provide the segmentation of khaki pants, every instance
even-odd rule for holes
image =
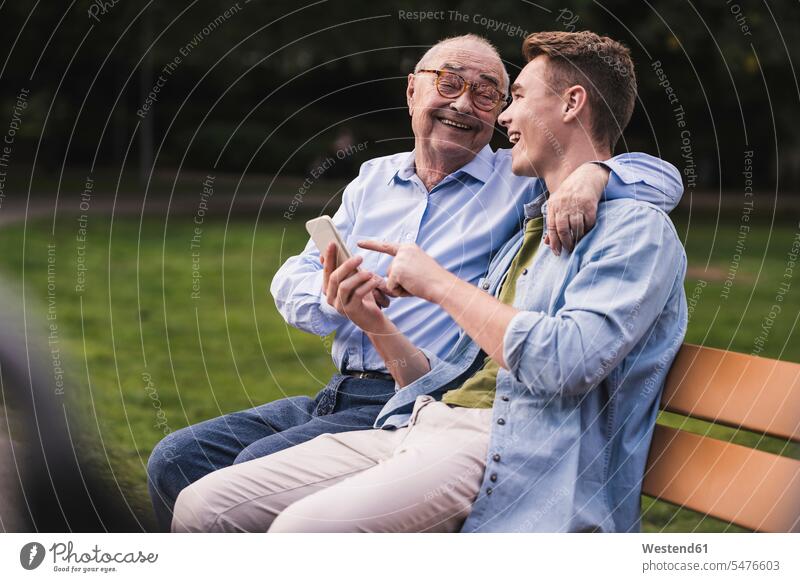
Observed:
[[[458,530],[468,515],[483,478],[493,410],[451,407],[428,396],[420,396],[415,403],[409,426],[398,430],[368,430],[322,435],[310,441],[265,457],[215,471],[183,490],[177,499],[172,527],[172,531],[341,532],[453,532]]]

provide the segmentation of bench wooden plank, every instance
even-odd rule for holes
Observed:
[[[662,409],[706,420],[800,442],[800,364],[769,359],[733,352],[689,344],[684,344],[676,358],[667,379],[661,403]]]
[[[768,453],[660,425],[656,425],[643,487],[645,494],[758,531],[781,532],[800,532],[800,461]]]

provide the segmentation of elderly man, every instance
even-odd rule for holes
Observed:
[[[420,245],[445,270],[468,284],[478,284],[491,258],[518,229],[523,217],[523,205],[537,199],[543,192],[542,180],[513,176],[508,150],[492,151],[488,145],[498,116],[505,104],[509,78],[495,49],[482,38],[469,35],[442,41],[426,53],[408,79],[407,99],[415,140],[415,151],[373,160],[363,164],[359,176],[345,189],[342,204],[333,219],[351,249],[370,238]],[[361,312],[354,312],[357,322],[336,298],[336,289],[343,276],[360,264],[359,281],[366,283],[373,273],[385,274],[390,258],[362,251],[360,257],[334,270],[331,253],[323,271],[319,255],[310,242],[303,254],[289,259],[274,278],[272,289],[278,308],[289,324],[321,336],[337,332],[332,354],[339,372],[315,398],[288,398],[203,423],[170,435],[154,452],[149,466],[151,491],[162,525],[168,524],[172,504],[182,489],[215,470],[252,461],[321,435],[370,429],[383,406],[395,395],[396,383],[401,386],[422,375],[456,346],[460,331],[444,308],[419,298],[396,300],[382,310],[374,302],[370,308],[381,315],[379,326],[365,324]],[[680,184],[669,178],[675,171],[672,166],[641,154],[629,154],[600,163],[577,164],[554,192],[550,202],[564,211],[553,210],[549,240],[558,252],[562,243],[568,249],[593,224],[596,207],[611,172],[617,181],[648,186],[639,190],[651,203],[674,205],[681,193]],[[608,191],[607,197],[636,197],[634,188]],[[377,289],[378,279],[371,280],[370,296]]]

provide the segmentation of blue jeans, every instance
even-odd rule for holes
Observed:
[[[181,490],[211,472],[235,464],[259,458],[312,439],[322,434],[370,429],[383,406],[394,394],[394,382],[385,380],[363,379],[335,374],[326,387],[313,398],[302,396],[284,398],[257,407],[208,420],[173,432],[157,444],[148,461],[148,488],[160,531],[169,531],[175,502]]]

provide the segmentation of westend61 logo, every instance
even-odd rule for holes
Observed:
[[[49,552],[52,557],[53,571],[57,572],[84,573],[108,573],[117,571],[117,564],[152,564],[158,560],[159,554],[155,553],[145,553],[141,551],[117,552],[105,552],[97,544],[88,551],[75,551],[73,541],[65,543],[58,542],[53,544],[47,551],[41,543],[31,542],[24,545],[20,552],[20,565],[27,570],[32,570],[40,566]]]

